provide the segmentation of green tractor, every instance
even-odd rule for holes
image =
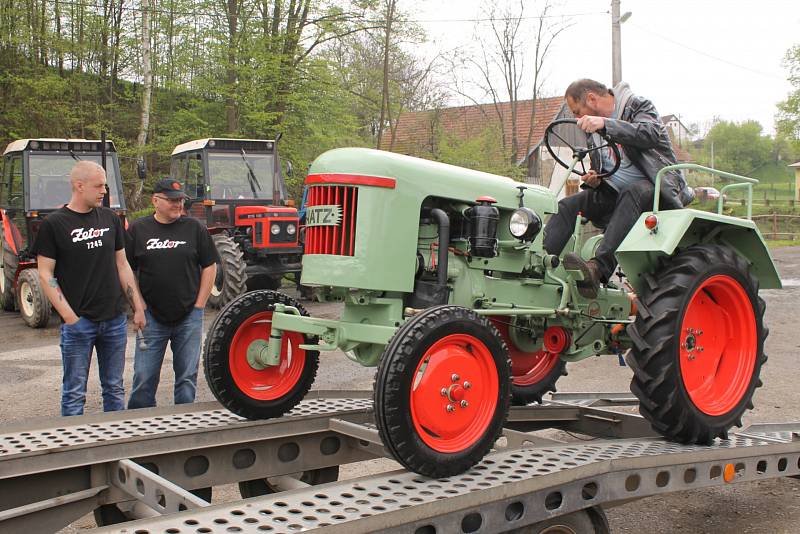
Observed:
[[[295,299],[274,291],[252,291],[231,302],[211,325],[204,348],[205,376],[216,398],[230,410],[249,419],[279,417],[295,406],[310,389],[319,365],[319,351],[339,350],[363,366],[377,366],[373,399],[376,424],[386,449],[406,468],[434,478],[462,473],[481,460],[501,433],[510,404],[540,403],[571,363],[600,354],[625,355],[634,372],[630,388],[640,401],[640,412],[661,435],[678,442],[705,444],[726,436],[749,407],[765,357],[764,301],[758,297],[759,288],[778,288],[782,285],[766,246],[754,222],[717,213],[685,209],[644,213],[616,253],[627,280],[601,287],[596,298],[583,298],[577,288],[582,272],[565,269],[559,258],[542,250],[543,219],[558,210],[555,192],[502,177],[381,151],[345,147],[324,153],[313,163],[306,181],[308,192],[302,284],[316,287],[322,301],[345,303],[339,320],[311,317]],[[582,221],[578,216],[572,242],[565,248],[590,259],[602,235],[581,243]],[[577,173],[589,149],[572,147],[573,160],[562,164]],[[738,181],[725,188],[751,188],[755,180],[710,170]],[[663,171],[656,178],[657,192]]]

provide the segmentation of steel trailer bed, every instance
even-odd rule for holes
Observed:
[[[370,392],[319,392],[314,392],[283,419],[246,421],[212,403],[206,403],[18,423],[0,433],[0,532],[55,532],[102,505],[115,504],[138,515],[144,510],[152,517],[102,528],[99,532],[160,533],[299,532],[313,530],[328,532],[492,533],[504,532],[587,509],[598,534],[609,531],[600,509],[630,500],[663,493],[800,474],[800,423],[753,425],[709,446],[684,446],[656,437],[646,422],[629,408],[637,403],[629,393],[589,393],[555,394],[543,406],[513,407],[497,449],[467,473],[443,479],[429,479],[401,469],[312,487],[287,475],[386,456],[372,420]],[[286,491],[212,506],[188,490],[265,478]],[[590,441],[556,441],[548,428],[597,438]]]

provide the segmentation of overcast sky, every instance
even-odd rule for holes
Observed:
[[[737,121],[752,119],[759,121],[767,133],[773,133],[776,103],[784,99],[792,88],[786,79],[788,71],[782,64],[785,53],[793,44],[800,44],[800,0],[621,0],[621,12],[631,11],[632,15],[622,26],[622,75],[634,92],[652,100],[661,114],[677,114],[685,124],[710,122],[714,117]],[[564,15],[572,26],[558,37],[549,57],[545,90],[550,96],[561,95],[570,81],[583,76],[611,84],[611,43],[610,0],[554,0],[555,12]],[[413,15],[427,31],[432,43],[425,49],[429,52],[473,45],[476,28],[486,36],[491,29],[490,22],[477,20],[486,17],[481,5],[487,0],[411,0],[407,5],[414,5]],[[541,1],[524,0],[528,17],[539,14]],[[454,98],[453,105],[469,104],[469,100]],[[532,18],[524,22],[532,27],[537,21]],[[514,0],[495,0],[495,6]]]

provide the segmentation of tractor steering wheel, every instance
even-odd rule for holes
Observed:
[[[621,156],[619,148],[615,143],[611,142],[607,135],[601,135],[606,143],[590,148],[573,146],[560,135],[556,132],[555,128],[560,125],[569,124],[575,125],[578,121],[573,118],[557,119],[550,123],[545,130],[544,139],[545,145],[549,153],[557,163],[563,167],[572,171],[580,176],[584,176],[588,172],[583,161],[585,156],[591,152],[600,150],[608,146],[612,150],[615,162],[613,169],[606,172],[596,174],[598,178],[604,178],[613,174],[619,169],[621,162]],[[564,145],[572,150],[573,154],[573,160],[571,165],[560,159],[551,145],[551,136],[560,141]],[[576,170],[577,163],[581,165],[582,170]]]

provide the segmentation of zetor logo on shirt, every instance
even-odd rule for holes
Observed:
[[[147,240],[146,250],[159,249],[173,249],[183,244],[186,244],[186,241],[180,241],[164,240],[162,241],[156,238]]]
[[[87,229],[81,228],[74,229],[70,233],[72,236],[72,242],[75,243],[94,239],[93,241],[86,243],[88,249],[99,247],[103,245],[102,239],[96,239],[102,237],[110,228],[107,227],[98,229],[92,228]]]

